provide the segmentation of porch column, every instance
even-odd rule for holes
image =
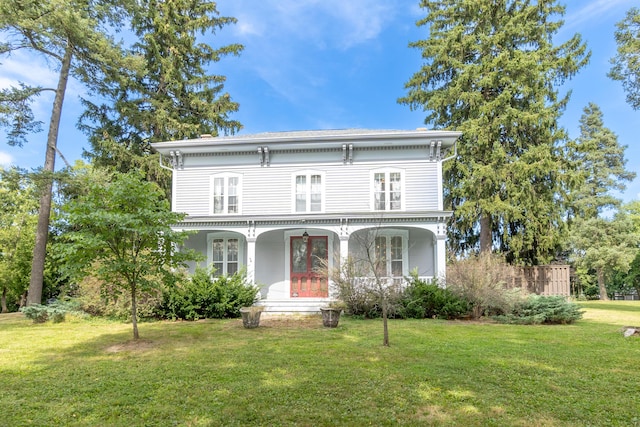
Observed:
[[[248,282],[252,283],[255,279],[255,265],[256,243],[256,237],[247,237],[247,264],[246,268],[247,278]]]
[[[437,228],[436,239],[436,269],[435,267],[436,278],[444,280],[446,277],[446,223],[439,223]]]
[[[347,235],[340,235],[340,262],[341,266],[347,260],[349,253],[348,255],[348,250],[349,236]]]

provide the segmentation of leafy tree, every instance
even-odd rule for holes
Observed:
[[[634,228],[632,219],[622,211],[616,214],[612,219],[593,217],[584,219],[580,218],[574,223],[571,237],[574,254],[574,262],[581,271],[595,270],[601,299],[608,300],[606,281],[611,279],[616,272],[620,271],[626,273],[629,269],[631,262],[637,254],[640,237]]]
[[[193,251],[175,251],[173,247],[180,244],[187,238],[187,233],[172,230],[171,225],[179,222],[184,218],[183,214],[171,212],[162,190],[154,183],[145,181],[140,174],[134,172],[127,174],[115,174],[111,183],[100,180],[90,180],[85,192],[69,202],[63,212],[62,221],[68,230],[62,237],[57,249],[69,275],[78,278],[92,274],[106,282],[128,292],[130,296],[134,339],[138,339],[136,298],[139,292],[158,288],[160,279],[170,279],[173,269],[196,257]]]
[[[454,210],[453,226],[450,230],[450,238],[457,252],[477,251],[490,252],[496,248],[505,253],[507,260],[532,264],[544,263],[555,255],[563,231],[562,182],[563,159],[558,144],[566,138],[565,131],[558,127],[558,118],[570,95],[559,97],[556,87],[575,74],[588,60],[587,48],[578,34],[557,47],[552,43],[563,22],[552,18],[564,15],[564,8],[554,0],[527,1],[523,0],[452,0],[434,1],[422,0],[420,4],[428,13],[417,25],[429,28],[429,38],[409,44],[421,50],[425,65],[404,85],[409,93],[398,101],[415,109],[421,108],[428,113],[424,122],[437,129],[453,129],[464,132],[459,142],[458,157],[445,165],[445,194],[448,207]]]
[[[623,87],[627,94],[627,101],[635,110],[640,109],[640,8],[634,7],[627,12],[625,19],[618,23],[615,33],[615,38],[617,45],[617,55],[610,60],[613,66],[609,74],[611,78],[622,82]]]
[[[619,145],[616,135],[609,129],[604,127],[602,113],[597,105],[590,103],[585,109],[580,121],[580,137],[575,141],[571,141],[567,147],[568,155],[577,173],[575,187],[570,194],[570,217],[591,218],[596,217],[606,209],[616,208],[620,206],[621,201],[611,194],[611,190],[623,191],[626,187],[623,181],[630,181],[634,179],[636,174],[625,169],[626,161],[624,154],[626,147]]]
[[[151,142],[195,138],[203,134],[234,133],[242,127],[239,122],[229,119],[229,114],[238,111],[238,104],[232,101],[228,93],[223,93],[224,76],[211,73],[211,65],[227,55],[239,55],[243,47],[237,43],[215,48],[200,38],[237,21],[234,17],[220,17],[215,3],[204,0],[142,0],[134,11],[130,27],[137,37],[128,54],[139,59],[129,70],[115,70],[115,74],[107,75],[95,93],[107,102],[99,105],[87,100],[83,101],[87,109],[82,118],[82,127],[90,137],[93,151],[87,155],[98,165],[107,166],[123,172],[135,167],[143,168],[149,177],[169,189],[171,176],[159,167],[157,157],[150,158]]]
[[[13,168],[6,170],[0,168],[0,272],[1,306],[3,314],[9,310],[8,300],[13,307],[26,293],[29,283],[29,277],[34,241],[33,237],[37,222],[37,190],[30,177],[24,170]]]
[[[42,55],[58,74],[57,87],[30,86],[20,82],[9,88],[0,91],[0,125],[8,127],[8,144],[20,146],[24,143],[29,132],[39,130],[39,123],[35,121],[31,108],[34,97],[49,90],[54,93],[54,97],[49,126],[43,175],[48,181],[42,188],[28,296],[28,303],[41,303],[52,195],[52,182],[51,175],[55,169],[58,132],[68,80],[73,75],[87,82],[94,81],[99,69],[120,62],[120,51],[112,37],[105,35],[119,22],[123,10],[118,0],[23,0],[0,2],[0,32],[4,40],[0,45],[0,54],[7,55],[19,50],[27,50],[36,55]]]

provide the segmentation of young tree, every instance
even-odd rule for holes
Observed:
[[[454,210],[453,225],[450,229],[450,238],[457,252],[477,251],[490,252],[496,247],[505,254],[507,260],[532,264],[545,263],[555,255],[563,228],[561,199],[563,159],[557,145],[567,137],[558,124],[558,117],[568,101],[568,95],[559,98],[557,86],[575,74],[589,60],[586,46],[578,35],[555,47],[552,40],[563,22],[552,18],[564,14],[564,8],[554,0],[445,0],[437,2],[422,0],[420,5],[427,10],[427,16],[417,24],[429,28],[429,38],[409,44],[421,50],[425,65],[404,85],[409,93],[398,101],[428,112],[425,123],[441,129],[453,129],[464,132],[458,147],[458,157],[445,165],[445,194],[448,207]]]
[[[175,246],[180,245],[189,233],[174,231],[170,226],[183,220],[184,214],[171,212],[162,190],[154,183],[145,180],[136,171],[128,174],[115,174],[111,182],[89,179],[86,191],[70,201],[63,210],[62,223],[69,229],[61,237],[57,250],[69,275],[76,278],[92,274],[106,282],[127,291],[130,296],[134,339],[138,339],[136,296],[141,291],[157,288],[161,280],[173,274],[172,269],[183,265],[187,261],[197,258],[193,251],[176,251]]]
[[[28,303],[41,303],[46,252],[52,197],[52,184],[51,175],[55,169],[55,157],[57,150],[58,129],[60,125],[63,103],[69,78],[73,75],[86,81],[93,81],[98,69],[120,62],[120,51],[112,38],[106,35],[120,19],[122,11],[119,0],[26,0],[0,2],[0,29],[4,42],[0,43],[0,54],[8,55],[17,50],[29,50],[32,54],[44,56],[52,68],[58,71],[57,87],[30,86],[19,82],[13,86],[0,92],[0,125],[8,126],[8,144],[21,146],[27,133],[39,129],[39,123],[35,122],[30,106],[34,97],[44,92],[53,92],[54,96],[48,134],[43,176],[48,180],[41,194],[28,297]]]
[[[580,121],[580,135],[577,140],[569,142],[567,146],[567,155],[575,172],[574,177],[576,181],[572,190],[569,195],[569,217],[592,218],[596,217],[605,210],[619,207],[621,203],[610,191],[615,190],[623,191],[626,187],[623,181],[630,181],[634,179],[636,174],[625,169],[626,161],[624,154],[626,147],[619,144],[616,136],[611,130],[604,126],[602,112],[596,104],[590,103],[585,109]]]
[[[126,71],[124,78],[121,69],[107,76],[94,92],[107,102],[99,105],[85,99],[86,110],[82,119],[82,127],[89,136],[93,151],[87,154],[96,164],[124,172],[134,167],[143,168],[149,177],[166,188],[170,188],[170,175],[158,166],[157,157],[149,158],[152,142],[196,138],[203,134],[233,134],[241,128],[241,123],[229,118],[229,114],[238,111],[238,104],[232,101],[228,93],[223,93],[225,77],[211,73],[211,66],[225,55],[239,55],[243,47],[237,43],[216,48],[210,45],[208,40],[216,31],[236,22],[236,18],[220,16],[215,3],[205,0],[142,0],[134,11],[130,27],[138,38],[128,51],[131,55],[140,59],[136,67]]]
[[[618,23],[615,33],[615,38],[617,45],[617,55],[610,60],[613,66],[609,74],[611,78],[622,82],[623,87],[627,94],[627,101],[635,110],[640,109],[640,8],[634,7],[627,12],[625,19]]]
[[[351,310],[356,309],[366,310],[371,302],[381,308],[383,323],[383,346],[389,346],[388,318],[391,310],[401,296],[401,283],[396,282],[397,278],[391,277],[384,239],[379,233],[379,229],[358,231],[352,235],[354,246],[354,253],[345,260],[342,260],[340,267],[328,272],[330,280],[337,286],[338,296]]]
[[[29,276],[34,242],[33,238],[37,222],[37,190],[30,177],[24,170],[13,168],[7,170],[0,168],[0,287],[1,291],[0,302],[2,313],[9,312],[8,300],[15,302],[21,301],[26,293],[29,283]]]

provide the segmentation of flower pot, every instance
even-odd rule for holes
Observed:
[[[246,307],[240,308],[240,312],[242,316],[243,326],[246,328],[257,328],[259,325],[261,312],[263,311],[263,307],[257,306],[253,306],[251,307]]]
[[[323,326],[333,328],[337,327],[342,309],[338,308],[326,307],[321,307],[320,310],[322,314],[323,322]]]

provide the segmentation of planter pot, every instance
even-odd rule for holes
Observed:
[[[250,307],[244,307],[239,310],[242,316],[243,326],[246,328],[257,328],[259,325],[261,312],[263,311],[263,307],[254,306]]]
[[[323,322],[323,326],[333,328],[337,327],[342,309],[338,308],[326,308],[322,307],[324,308],[320,308],[322,315]]]

